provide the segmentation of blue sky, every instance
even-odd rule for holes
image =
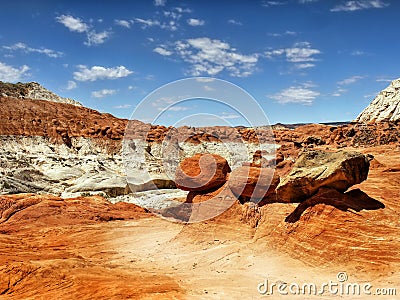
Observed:
[[[208,76],[229,81],[243,88],[253,96],[264,110],[271,123],[321,122],[353,120],[392,79],[400,77],[399,63],[400,43],[398,29],[400,25],[400,2],[392,0],[336,0],[211,1],[16,1],[2,2],[0,25],[0,81],[35,81],[62,96],[78,100],[86,106],[124,118],[129,118],[138,103],[152,91],[172,81],[194,76]],[[218,115],[233,125],[239,125],[243,122],[234,112],[199,100],[177,105],[162,122],[167,125],[175,123],[178,119],[198,112]],[[161,100],[148,109],[160,111],[171,102]]]

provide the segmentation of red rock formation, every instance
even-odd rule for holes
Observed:
[[[176,171],[175,178],[175,182],[177,187],[183,190],[192,191],[203,191],[222,186],[227,181],[227,175],[231,170],[225,158],[215,154],[197,154],[192,157],[187,158],[182,161]]]
[[[279,177],[274,176],[274,169],[270,168],[265,168],[249,166],[243,166],[234,170],[231,175],[228,184],[234,195],[240,199],[247,201],[251,200],[258,201],[274,193],[275,189],[279,183]]]
[[[134,219],[149,216],[148,211],[134,204],[124,203],[112,204],[104,198],[100,196],[81,197],[66,199],[51,195],[23,194],[18,194],[14,195],[6,195],[0,196],[0,231],[3,233],[8,233],[20,230],[22,228],[26,229],[43,225],[49,226],[59,224],[69,225],[86,224],[90,224],[103,221]]]

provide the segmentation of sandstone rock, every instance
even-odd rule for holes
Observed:
[[[211,200],[212,199],[216,199],[220,202],[222,203],[226,201],[226,197],[227,199],[230,195],[229,201],[233,199],[230,198],[234,198],[227,185],[225,184],[224,186],[218,187],[205,191],[190,191],[187,195],[186,199],[186,203],[199,203]]]
[[[393,80],[388,87],[380,92],[375,98],[358,116],[355,120],[355,122],[362,122],[387,121],[396,121],[400,120],[400,77],[399,79]]]
[[[364,209],[367,210],[372,210],[385,208],[385,205],[379,201],[371,198],[365,193],[359,189],[355,189],[347,192],[346,193],[342,193],[332,188],[325,187],[321,187],[317,192],[317,193],[308,199],[300,203],[292,213],[286,217],[285,221],[292,223],[299,221],[300,218],[303,213],[308,207],[312,207],[319,204],[323,204],[332,206],[343,211],[348,211],[352,210],[358,212]]]
[[[192,157],[187,158],[182,161],[176,171],[175,178],[175,182],[177,187],[183,190],[192,191],[202,191],[221,186],[227,181],[227,175],[231,170],[225,158],[214,154],[197,154]]]
[[[333,152],[327,152],[319,150],[304,151],[297,160],[288,176],[281,181],[277,188],[277,195],[280,200],[286,202],[299,202],[313,195],[321,186],[330,187],[343,192],[347,190],[351,185],[357,184],[367,179],[369,168],[369,161],[367,157],[360,153],[343,151]]]
[[[56,224],[70,225],[77,224],[86,224],[104,221],[131,219],[145,217],[149,215],[147,210],[134,204],[126,203],[122,203],[112,204],[104,198],[99,196],[81,197],[66,199],[51,195],[21,194],[15,195],[0,195],[0,230],[3,232],[14,232],[25,227],[31,227],[44,225],[49,226]]]
[[[78,178],[73,184],[73,185],[65,190],[66,193],[86,192],[95,191],[103,191],[109,196],[115,197],[116,196],[129,193],[130,191],[125,177],[121,176],[108,172],[99,172],[97,173],[88,173],[83,176]]]
[[[247,201],[251,199],[254,200],[260,200],[268,196],[273,193],[275,189],[279,182],[279,177],[274,176],[274,169],[270,168],[264,168],[248,166],[243,166],[233,171],[229,179],[228,183],[230,188],[235,196],[242,200]]]

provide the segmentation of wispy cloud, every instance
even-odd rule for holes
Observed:
[[[15,82],[20,81],[23,77],[28,75],[27,72],[28,72],[30,68],[26,65],[24,65],[18,68],[15,68],[11,66],[4,63],[0,62],[0,81],[9,82]]]
[[[220,119],[221,118],[225,120],[232,119],[237,119],[241,117],[237,114],[230,113],[226,112],[222,112],[220,115]]]
[[[125,104],[121,105],[113,106],[113,108],[120,109],[126,109],[132,107],[132,105],[130,104]]]
[[[214,76],[224,71],[228,72],[230,76],[239,77],[245,77],[251,75],[256,69],[256,65],[258,61],[259,54],[252,54],[246,55],[239,53],[237,49],[232,47],[228,43],[215,39],[211,39],[207,37],[198,38],[178,41],[173,45],[173,48],[167,50],[172,52],[183,60],[191,65],[188,73],[193,76],[209,75]]]
[[[359,50],[355,50],[351,52],[351,55],[354,56],[362,56],[366,54],[364,51]]]
[[[175,31],[177,30],[177,26],[175,21],[165,22],[161,22],[160,20],[154,19],[149,19],[135,18],[134,21],[134,23],[139,24],[141,24],[143,29],[145,29],[149,27],[158,27],[162,29],[166,29],[171,31]]]
[[[117,91],[118,90],[110,89],[101,89],[103,90],[94,91],[91,93],[92,97],[97,98],[102,98],[107,96],[114,95]]]
[[[285,5],[289,2],[285,1],[263,1],[262,4],[262,6],[266,7],[270,7],[279,6]]]
[[[320,0],[299,0],[299,3],[302,4],[309,4],[310,3],[317,2]]]
[[[25,53],[36,53],[43,54],[49,57],[54,58],[58,58],[62,56],[63,56],[63,52],[57,51],[51,49],[45,48],[36,48],[30,47],[24,43],[20,42],[9,46],[3,46],[4,49],[11,51],[21,51]]]
[[[84,33],[86,34],[86,41],[83,43],[88,46],[97,45],[104,43],[110,36],[111,32],[109,31],[102,31],[98,32],[93,29],[91,25],[89,25],[79,18],[75,17],[71,15],[63,15],[56,17],[56,21],[62,24],[70,30],[71,32]]]
[[[163,56],[169,56],[173,54],[174,53],[162,47],[155,47],[157,48],[153,49],[153,52],[157,53]]]
[[[288,31],[286,31],[282,33],[268,33],[269,36],[275,37],[290,36],[294,36],[298,34],[296,32],[287,30]]]
[[[126,20],[121,20],[118,19],[114,20],[115,24],[120,26],[123,27],[130,28],[131,24],[130,21]]]
[[[191,26],[201,26],[205,24],[205,21],[200,19],[191,18],[187,20],[187,23]]]
[[[392,79],[386,78],[380,78],[376,79],[376,82],[385,82],[389,83],[393,81],[394,79],[393,77]]]
[[[165,6],[166,4],[166,0],[155,0],[154,3],[155,6]]]
[[[355,83],[360,80],[364,78],[364,76],[360,76],[356,75],[357,76],[352,76],[336,83],[339,85],[349,85]]]
[[[228,24],[236,25],[240,26],[244,24],[243,23],[234,19],[230,19],[226,22],[228,22]]]
[[[361,10],[370,9],[384,8],[390,5],[390,4],[382,0],[354,0],[350,1],[344,1],[344,3],[337,5],[333,8],[330,10],[333,12],[343,12],[341,11],[349,12]]]
[[[137,17],[131,20],[131,23],[140,25],[142,29],[146,29],[156,27],[166,30],[173,31],[177,31],[182,22],[182,18],[184,14],[187,14],[193,12],[187,8],[178,7],[174,7],[168,10],[164,10],[162,13],[158,13],[154,16],[150,18],[141,18]],[[195,21],[191,21],[193,25],[191,26],[196,26],[202,25],[203,20],[196,19],[192,19]]]
[[[338,88],[330,95],[334,97],[339,97],[343,95],[343,94],[347,92],[347,90],[342,88]]]
[[[71,90],[77,88],[77,85],[75,81],[70,81],[72,80],[68,81],[66,89],[69,90]]]
[[[284,56],[287,62],[294,63],[296,68],[302,69],[306,68],[310,68],[315,66],[314,62],[318,61],[314,56],[322,53],[321,51],[315,48],[312,48],[310,42],[301,42],[299,43],[295,43],[293,47],[289,48],[284,48],[272,50],[265,52],[265,56],[271,59],[275,57],[279,57]]]
[[[73,73],[75,80],[82,81],[95,81],[101,79],[115,79],[125,77],[133,73],[134,72],[129,70],[124,66],[119,66],[110,68],[106,68],[101,66],[94,66],[90,68],[84,65],[78,65],[79,71]]]
[[[277,100],[281,104],[292,103],[296,103],[304,105],[311,105],[318,96],[320,96],[320,92],[314,90],[314,85],[310,83],[304,83],[299,85],[290,87],[282,90],[274,95],[268,97]]]

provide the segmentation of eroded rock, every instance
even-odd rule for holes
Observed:
[[[222,186],[227,181],[227,175],[231,170],[228,163],[225,158],[215,154],[196,154],[194,156],[184,159],[176,170],[175,179],[176,186],[180,189],[188,191],[203,191]]]
[[[298,158],[291,171],[280,183],[277,188],[277,195],[280,200],[286,202],[299,202],[313,195],[321,187],[330,187],[342,192],[346,191],[350,187],[367,179],[369,168],[369,161],[367,157],[361,153],[341,151],[335,152],[327,152],[320,150],[304,151]]]

